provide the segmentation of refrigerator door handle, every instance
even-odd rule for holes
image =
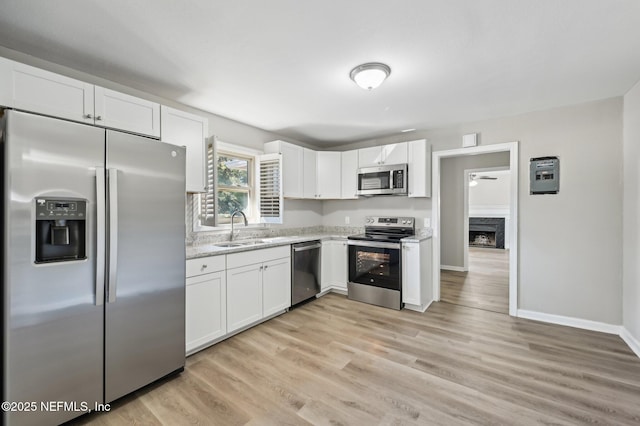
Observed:
[[[96,167],[96,199],[97,219],[96,262],[96,280],[95,287],[96,297],[95,305],[99,306],[104,304],[105,267],[106,245],[106,222],[105,218],[106,212],[106,206],[105,169],[102,167]]]
[[[109,204],[109,258],[107,294],[109,303],[113,303],[116,301],[117,283],[118,238],[118,185],[117,181],[118,173],[118,169],[110,168],[108,171],[108,182],[109,192],[108,196]]]

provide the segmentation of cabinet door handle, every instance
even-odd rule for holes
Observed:
[[[208,265],[207,264],[203,264],[201,268],[201,272],[202,271],[206,269]]]
[[[265,269],[263,270],[266,270],[268,266],[269,265],[265,265],[263,268]]]
[[[97,116],[95,117],[96,121],[101,121],[102,119],[102,117],[101,116]]]
[[[93,118],[94,117],[90,114],[86,114],[85,116],[84,114],[84,118],[89,119]]]

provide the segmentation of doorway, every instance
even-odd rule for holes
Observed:
[[[433,189],[432,202],[433,250],[432,254],[433,276],[433,301],[441,301],[441,232],[441,163],[442,159],[453,157],[463,157],[488,153],[509,152],[509,176],[510,180],[509,187],[510,194],[509,211],[509,222],[506,228],[510,236],[510,246],[506,258],[509,264],[506,268],[508,272],[508,311],[509,315],[515,316],[517,311],[518,289],[518,266],[517,262],[518,236],[517,229],[518,217],[517,210],[518,188],[518,142],[509,142],[511,143],[498,144],[476,147],[433,152],[433,167],[432,171]],[[473,255],[470,261],[467,255],[467,262],[473,262]],[[464,266],[457,272],[465,272]]]
[[[505,314],[509,312],[509,251],[510,243],[509,236],[510,176],[509,166],[492,167],[465,169],[462,173],[462,188],[464,203],[462,223],[459,224],[463,229],[463,264],[461,268],[452,270],[443,265],[441,267],[441,300],[448,303]]]

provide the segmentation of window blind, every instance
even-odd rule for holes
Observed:
[[[201,225],[206,226],[216,226],[215,220],[216,200],[215,201],[216,193],[216,186],[214,181],[216,173],[214,147],[213,140],[207,144],[207,159],[206,168],[207,192],[200,195],[200,199],[201,201],[200,214]]]
[[[283,223],[283,208],[282,185],[281,173],[282,169],[281,154],[267,154],[259,157],[259,210],[261,222],[266,223]]]

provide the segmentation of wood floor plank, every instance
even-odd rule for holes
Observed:
[[[573,424],[640,424],[640,361],[618,336],[510,317],[504,314],[447,303],[435,303],[424,313],[391,310],[349,300],[343,296],[330,294],[226,340],[188,358],[186,369],[180,376],[146,388],[115,403],[111,413],[93,413],[76,420],[73,424],[109,426],[127,424],[173,425],[192,424],[231,425],[364,425]]]
[[[468,272],[441,270],[441,301],[459,305],[501,313],[508,313],[509,256],[509,250],[469,247],[468,263]]]

